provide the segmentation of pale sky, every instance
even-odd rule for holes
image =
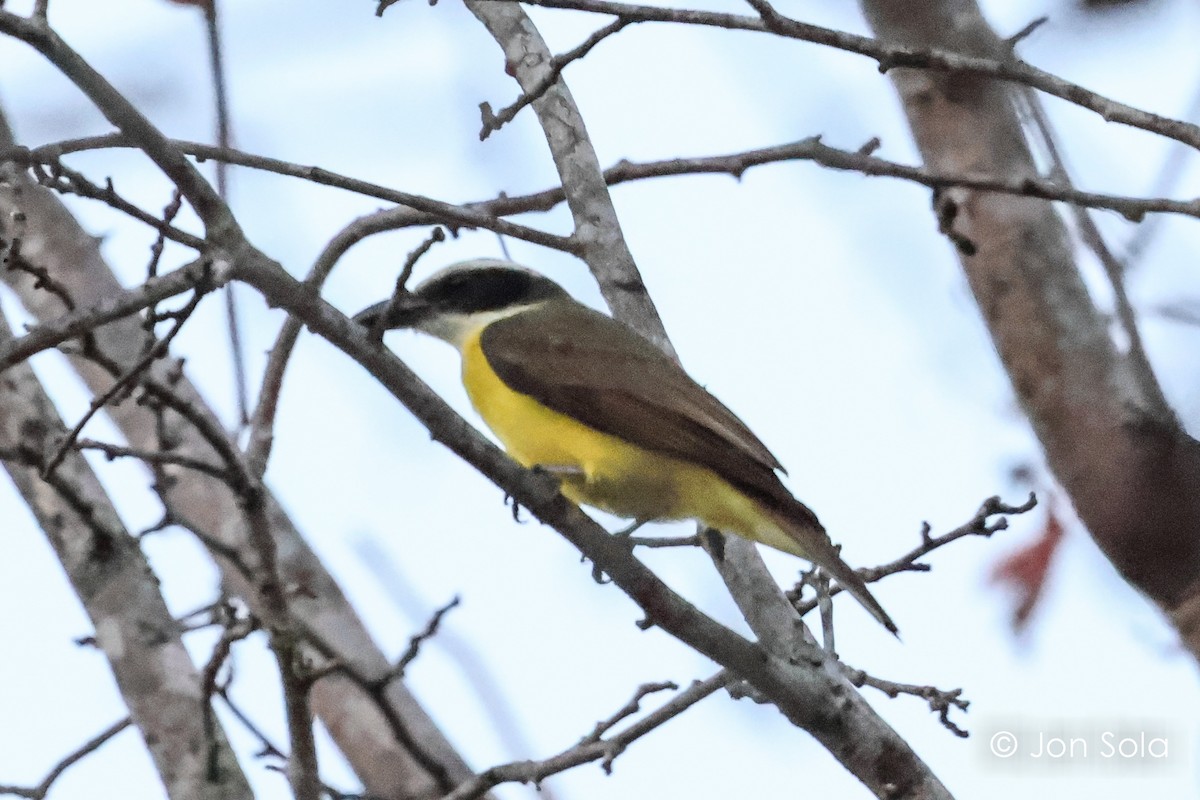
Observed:
[[[755,169],[743,177],[681,177],[618,187],[613,194],[626,236],[685,366],[750,425],[790,470],[789,486],[816,511],[855,566],[883,563],[915,545],[923,519],[939,533],[968,520],[985,496],[1024,499],[1008,470],[1040,456],[1007,386],[950,247],[937,233],[926,189],[792,163]],[[483,712],[457,662],[434,642],[409,671],[410,686],[474,768],[560,752],[625,703],[641,682],[706,678],[717,668],[658,630],[638,631],[639,611],[613,586],[596,586],[575,551],[548,527],[514,524],[498,490],[438,444],[352,361],[306,333],[286,381],[268,481],[392,657],[425,621],[399,608],[362,555],[364,541],[384,551],[426,610],[462,595],[446,630],[473,647],[516,710],[532,750],[515,753]],[[1018,642],[1009,634],[1007,597],[986,584],[991,565],[1038,532],[1038,510],[989,541],[967,540],[931,557],[932,573],[890,577],[875,592],[904,633],[899,644],[854,605],[838,602],[838,648],[849,663],[890,680],[964,689],[971,711],[954,716],[973,736],[954,738],[918,700],[864,692],[959,798],[1196,795],[1199,694],[1196,669],[1156,610],[1120,580],[1077,524],[1071,526],[1030,633]],[[480,144],[478,102],[506,105],[517,95],[495,43],[457,2],[394,4],[380,21],[372,3],[248,0],[222,8],[238,147],[457,202],[545,189],[556,177],[530,112]],[[752,34],[643,25],[626,30],[565,71],[603,163],[732,152],[823,134],[827,143],[852,149],[879,135],[882,156],[913,164],[916,157],[891,87],[867,58]],[[36,784],[56,760],[125,713],[102,657],[72,643],[92,631],[43,538],[5,478],[0,486],[6,557],[0,561],[0,643],[0,784]],[[869,794],[805,733],[771,709],[717,695],[629,749],[607,777],[593,764],[549,781],[559,798],[865,797]],[[1019,51],[1027,60],[1105,94],[1169,116],[1183,115],[1200,83],[1199,8],[1182,0],[1160,0],[1147,14],[1086,20],[1068,2],[990,2],[991,22],[1006,36],[1044,12],[1052,17]],[[93,0],[54,0],[51,17],[63,35],[172,137],[212,140],[205,49],[198,13],[157,0],[126,0],[120,17]],[[1162,383],[1192,432],[1200,430],[1200,390],[1194,365],[1200,332],[1152,314],[1157,304],[1200,296],[1197,222],[1171,218],[1129,282]],[[300,276],[337,229],[383,203],[270,175],[234,171],[231,202],[253,243]],[[32,145],[109,130],[97,113],[26,46],[0,39],[0,98],[21,142]],[[1052,101],[1049,105],[1082,188],[1138,195],[1149,191],[1168,144]],[[138,736],[127,732],[60,778],[52,799],[163,796]],[[378,236],[353,248],[328,286],[327,298],[349,314],[385,296],[421,231]],[[181,613],[213,599],[217,577],[197,544],[178,531],[150,538],[145,545],[172,609]],[[232,423],[232,388],[218,299],[208,300],[177,341],[191,377]],[[1095,757],[1034,771],[988,755],[989,736],[1005,727],[1026,732],[1064,730],[1095,737]],[[674,587],[726,624],[745,629],[704,554],[666,549],[642,557]],[[286,741],[272,663],[259,639],[239,646],[235,697],[277,741]],[[139,280],[152,236],[98,205],[71,203],[126,280]],[[154,209],[169,199],[165,183],[136,155],[99,153],[69,162]],[[400,332],[386,341],[472,420],[450,348]],[[1131,725],[1170,730],[1168,758],[1140,769],[1099,757],[1099,734]],[[160,512],[138,467],[96,463],[131,529],[153,524]],[[552,276],[592,305],[600,299],[580,261],[510,241],[513,258]],[[253,383],[283,318],[241,291]],[[418,267],[418,278],[458,259],[500,255],[495,236],[475,232],[435,248]],[[533,10],[554,50],[568,50],[607,20]],[[34,360],[72,422],[88,401],[55,355]],[[854,10],[798,1],[778,7],[804,20],[865,33]],[[263,799],[289,796],[282,777],[247,759],[244,766]],[[332,747],[324,747],[323,774],[340,789],[356,786]],[[802,562],[767,552],[769,565],[789,586]],[[570,221],[562,211],[521,221],[566,233]],[[1119,248],[1133,229],[1111,214],[1100,220]],[[1194,158],[1174,196],[1200,194]],[[215,637],[203,632],[187,639],[202,663]],[[86,429],[90,437],[119,440],[104,419]],[[255,745],[227,718],[227,728],[247,755]],[[530,798],[530,789],[510,785],[499,797]],[[0,294],[10,318],[20,318],[11,296]],[[732,1],[711,7],[750,13]]]

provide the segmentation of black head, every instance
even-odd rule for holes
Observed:
[[[516,306],[529,305],[557,297],[567,296],[565,290],[546,277],[505,261],[479,260],[454,265],[429,278],[418,287],[414,294],[442,313],[470,314],[479,312],[496,311]]]
[[[367,308],[355,315],[355,320],[369,327],[374,326],[380,314],[390,311],[384,328],[420,327],[421,323],[433,317],[464,316],[535,304],[546,300],[569,296],[564,289],[546,277],[510,262],[491,259],[480,259],[452,265],[430,277],[411,292]]]

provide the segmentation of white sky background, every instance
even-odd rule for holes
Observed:
[[[914,545],[922,519],[941,531],[965,522],[987,495],[1022,499],[1007,470],[1037,456],[948,244],[937,234],[926,189],[792,163],[755,169],[743,177],[683,177],[623,186],[613,191],[626,235],[685,365],[755,429],[791,471],[789,485],[816,511],[856,566],[887,561]],[[640,682],[708,677],[716,668],[660,631],[639,632],[637,609],[615,587],[595,585],[573,549],[547,527],[513,524],[499,491],[441,447],[353,362],[306,334],[287,375],[269,482],[392,656],[425,621],[399,609],[361,556],[362,542],[384,549],[427,610],[461,593],[446,630],[474,647],[518,713],[533,749],[516,752],[495,733],[455,661],[434,643],[409,671],[411,687],[474,767],[558,753],[623,704]],[[1006,597],[985,584],[990,565],[1038,531],[1039,511],[991,541],[967,540],[932,556],[933,573],[891,577],[876,590],[905,635],[900,645],[854,605],[839,602],[839,650],[848,662],[895,681],[965,688],[971,740],[955,739],[918,700],[866,694],[958,797],[1055,797],[1067,790],[1097,798],[1196,795],[1199,692],[1195,667],[1154,610],[1121,581],[1078,526],[1071,527],[1029,637],[1017,643],[1008,633]],[[495,43],[458,3],[400,3],[376,20],[371,2],[226,2],[222,8],[237,146],[456,202],[543,189],[556,177],[531,111],[480,144],[478,102],[504,107],[517,95]],[[916,158],[890,85],[866,58],[746,33],[638,25],[607,41],[565,72],[603,163],[725,153],[820,135],[847,149],[880,135],[883,156],[911,163]],[[125,713],[101,655],[71,642],[91,629],[30,515],[5,480],[0,486],[5,557],[0,562],[0,783],[35,784],[55,761]],[[548,782],[560,798],[868,796],[806,733],[790,727],[775,710],[717,695],[630,748],[609,777],[587,765]],[[1200,9],[1182,0],[1161,0],[1144,13],[1085,20],[1068,2],[991,2],[992,23],[1005,35],[1045,12],[1052,20],[1020,47],[1025,59],[1103,93],[1165,115],[1183,115],[1200,80]],[[64,36],[171,136],[211,141],[210,94],[200,15],[156,0],[127,0],[118,12],[93,0],[54,0],[51,17]],[[300,276],[338,228],[384,204],[277,176],[234,171],[232,205],[253,242]],[[1095,730],[1145,720],[1172,730],[1168,762],[1140,772],[1091,760],[1030,775],[986,755],[988,734],[1012,718]],[[28,47],[0,39],[0,97],[21,142],[31,145],[110,130],[96,112]],[[1135,195],[1148,191],[1169,144],[1050,101],[1081,186]],[[1141,308],[1200,296],[1197,223],[1168,218],[1129,287]],[[53,798],[163,796],[137,734],[126,733],[60,779]],[[329,285],[327,297],[349,314],[387,295],[404,257],[425,232],[381,235],[352,249]],[[1194,433],[1200,426],[1195,360],[1200,331],[1147,315],[1143,330],[1170,397]],[[232,387],[218,298],[210,298],[177,341],[192,378],[232,422]],[[145,545],[173,609],[182,613],[213,599],[216,573],[184,533],[153,536]],[[673,550],[642,554],[667,581],[725,623],[745,629],[703,554]],[[258,639],[237,649],[237,699],[279,743],[285,740],[272,664]],[[72,203],[128,282],[142,277],[151,236],[98,205]],[[165,185],[139,157],[101,153],[70,162],[156,210],[169,199]],[[468,414],[451,350],[405,333],[387,342]],[[131,529],[154,524],[160,513],[136,464],[98,464]],[[513,258],[546,272],[595,305],[599,298],[581,262],[510,241]],[[283,319],[242,290],[252,381]],[[533,15],[556,52],[571,48],[604,20],[544,11]],[[500,255],[494,235],[474,233],[433,249],[418,274],[462,258]],[[74,421],[88,400],[54,354],[34,361]],[[866,32],[853,8],[797,1],[779,9],[836,28]],[[245,765],[262,798],[288,796],[282,777],[247,759]],[[352,790],[353,779],[328,746],[322,768],[330,783]],[[570,219],[561,211],[521,221],[567,233]],[[781,581],[795,578],[796,559],[767,554]],[[1118,245],[1133,229],[1110,214],[1101,221]],[[1175,197],[1199,193],[1195,159]],[[214,638],[205,632],[188,638],[202,662]],[[87,434],[117,440],[105,420],[94,421]],[[505,787],[500,797],[531,797],[529,788]],[[245,754],[255,744],[229,723]]]

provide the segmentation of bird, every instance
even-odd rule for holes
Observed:
[[[779,476],[787,471],[757,436],[733,413],[660,348],[627,325],[575,300],[563,287],[539,273],[507,260],[475,259],[447,266],[411,289],[360,311],[353,319],[373,331],[414,329],[451,344],[461,354],[462,380],[472,405],[512,458],[525,467],[545,471],[559,480],[561,492],[570,500],[640,523],[692,519],[705,527],[745,537],[819,565],[894,635],[898,628],[851,566],[844,561],[814,512],[792,495]]]

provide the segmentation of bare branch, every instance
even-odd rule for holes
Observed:
[[[151,363],[165,355],[171,343],[193,312],[206,292],[201,288],[197,288],[191,299],[179,313],[171,330],[117,379],[109,389],[92,400],[88,410],[67,434],[45,466],[45,473],[52,472],[71,448],[86,424],[98,411],[110,402],[130,384],[138,379]]]
[[[497,113],[493,112],[491,105],[486,101],[480,104],[482,126],[479,136],[481,141],[486,140],[490,134],[509,122],[525,107],[543,95],[556,81],[567,65],[584,57],[600,42],[626,27],[634,21],[619,18],[595,32],[576,48],[552,59],[551,68],[531,91],[523,92],[517,100]]]
[[[3,344],[0,348],[0,372],[40,352],[85,334],[103,324],[133,314],[158,302],[190,290],[199,290],[221,285],[230,278],[227,270],[204,259],[182,267],[160,278],[148,280],[140,286],[90,308],[80,309],[61,316],[52,322],[39,324],[26,335]]]
[[[576,252],[577,246],[571,238],[559,236],[508,221],[468,205],[456,205],[331,172],[324,169],[246,153],[238,150],[179,140],[168,140],[178,151],[204,159],[208,159],[296,178],[384,200],[430,215],[432,224],[444,224],[453,231],[463,228],[480,228],[568,253]],[[137,147],[123,132],[104,135],[68,140],[36,148],[13,147],[0,151],[0,160],[25,165],[54,163],[65,154],[99,149]],[[159,224],[157,218],[147,214],[147,224],[157,228]]]
[[[46,25],[0,9],[0,31],[23,41],[35,48],[92,100],[98,110],[114,125],[130,137],[179,189],[205,225],[208,235],[215,241],[221,241],[227,237],[240,238],[240,231],[227,206],[187,159],[121,94]]]
[[[124,457],[130,457],[155,465],[174,465],[198,471],[223,481],[230,479],[227,471],[220,466],[185,455],[159,450],[145,450],[83,438],[74,443],[75,448],[81,450],[97,450],[103,452],[108,460]]]
[[[998,59],[963,54],[944,49],[902,45],[809,24],[778,15],[771,26],[761,18],[705,11],[665,8],[599,0],[520,0],[529,5],[582,11],[615,16],[637,22],[665,22],[769,33],[831,47],[871,58],[877,62],[881,73],[903,67],[969,74],[1000,79],[1029,86],[1099,114],[1104,119],[1144,130],[1200,148],[1200,126],[1151,113],[1108,98],[1016,59]],[[478,0],[493,3],[513,2],[517,0]]]
[[[116,190],[111,177],[102,188],[86,178],[83,174],[69,168],[54,159],[43,164],[33,163],[32,174],[40,184],[61,194],[73,195],[101,202],[157,231],[161,237],[170,239],[198,251],[203,250],[205,246],[204,240],[172,225],[167,221],[143,209],[121,196]]]
[[[66,770],[87,756],[93,753],[122,731],[131,726],[132,722],[130,718],[126,717],[91,739],[56,764],[37,786],[28,788],[0,785],[0,795],[7,794],[34,800],[44,800],[55,782]]]
[[[956,708],[965,712],[971,703],[961,698],[962,689],[942,690],[935,687],[893,682],[875,677],[861,670],[843,664],[844,670],[852,684],[858,687],[868,686],[877,689],[893,699],[902,695],[911,695],[925,700],[929,705],[931,711],[938,713],[941,724],[960,738],[967,738],[969,733],[949,719],[950,710]]]
[[[411,694],[400,682],[391,683],[382,698],[387,712],[377,707],[380,700],[351,682],[334,675],[311,686],[311,701],[369,793],[382,797],[427,795],[448,790],[471,774],[465,762]],[[13,191],[0,192],[0,226],[24,214],[29,232],[21,255],[62,281],[80,308],[109,305],[109,298],[127,296],[98,251],[98,242],[78,225],[56,196],[19,174],[12,180]],[[390,666],[336,584],[278,504],[264,491],[272,534],[276,537],[285,586],[304,586],[304,601],[295,603],[292,612],[370,676],[383,674]],[[228,464],[234,448],[219,421],[175,364],[154,364],[151,380],[143,382],[151,404],[123,403],[107,411],[131,447],[151,450],[161,446],[164,434],[176,443],[175,451]],[[230,552],[247,554],[240,494],[222,482],[198,473],[193,481],[155,482],[169,523],[183,520]],[[124,315],[151,303],[143,302],[109,315],[95,334],[97,349],[85,357],[71,355],[72,363],[94,392],[100,392],[141,355],[141,321]],[[26,276],[0,272],[31,312],[43,323],[58,324],[62,303],[44,291],[33,291]],[[219,557],[227,587],[246,599],[255,615],[265,616],[254,584],[229,559]],[[406,740],[398,739],[384,717],[392,714],[413,734]],[[13,146],[7,127],[0,118],[0,150],[8,152]],[[222,282],[228,279],[227,261],[218,257],[213,268]],[[241,251],[238,259],[260,260],[259,253]],[[194,288],[187,284],[170,295]]]
[[[582,739],[578,744],[552,757],[538,761],[520,761],[491,768],[461,785],[442,800],[475,800],[497,786],[512,782],[539,784],[548,777],[589,762],[600,761],[605,772],[611,772],[613,761],[636,740],[664,724],[735,679],[730,673],[723,671],[706,680],[695,682],[658,709],[627,728],[607,739],[601,737],[613,727],[639,710],[640,702],[647,694],[675,687],[672,683],[648,684],[639,688],[633,700],[608,720],[598,724],[595,731]]]
[[[602,172],[606,184],[611,186],[650,178],[704,174],[728,174],[738,179],[752,167],[791,161],[811,161],[832,169],[851,171],[874,177],[893,177],[937,189],[957,187],[1057,201],[1085,207],[1114,211],[1134,223],[1154,214],[1176,214],[1200,219],[1200,200],[1175,200],[1157,195],[1144,198],[1084,191],[1062,182],[1040,178],[958,174],[901,164],[873,156],[873,148],[843,149],[827,146],[818,135],[795,142],[724,155],[674,158],[650,162],[620,161]],[[356,221],[331,241],[327,249],[335,248],[337,257],[368,235],[417,225],[458,223],[461,227],[488,227],[467,222],[421,208],[429,203],[406,203],[403,199],[415,197],[382,186],[315,168],[196,143],[172,140],[175,145],[188,154],[285,175],[397,203],[404,207],[379,212]],[[561,187],[527,195],[507,196],[453,206],[477,222],[514,214],[549,210],[566,199]],[[0,153],[0,159],[21,162],[54,158],[63,153],[128,146],[120,133],[66,141],[28,150],[21,148]],[[496,231],[529,241],[529,236],[515,235],[510,231]]]
[[[532,104],[554,160],[574,222],[577,253],[588,265],[613,316],[628,323],[671,355],[675,355],[660,317],[645,288],[623,234],[582,117],[560,73],[548,88],[540,88],[553,68],[551,53],[530,19],[518,5],[484,0],[466,0],[467,7],[486,27],[504,51],[506,61],[525,93],[539,95]]]
[[[171,616],[154,575],[135,538],[125,529],[108,495],[86,460],[77,452],[68,453],[57,471],[43,480],[44,460],[66,430],[61,418],[29,364],[21,362],[3,376],[4,399],[0,406],[0,460],[43,529],[94,628],[93,643],[103,652],[134,723],[138,726],[171,800],[235,800],[251,796],[251,790],[220,727],[205,732],[196,717],[203,698],[199,678],[182,639],[183,628]],[[6,320],[0,312],[0,346],[11,337]],[[212,755],[211,763],[198,757],[206,741]]]
[[[447,613],[460,605],[461,600],[460,596],[455,596],[450,602],[436,610],[423,630],[411,638],[408,646],[394,667],[385,678],[390,681],[397,678],[402,678],[405,670],[418,656],[422,644],[437,634],[440,624]]]
[[[930,565],[918,561],[923,557],[955,541],[968,536],[990,537],[994,532],[1008,529],[1008,518],[1003,516],[993,522],[991,518],[1000,515],[1014,515],[1026,513],[1037,505],[1036,496],[1032,492],[1025,502],[1015,506],[1003,503],[997,495],[986,499],[971,519],[947,533],[934,537],[930,535],[930,527],[927,522],[922,525],[920,544],[891,562],[872,568],[863,568],[856,570],[865,582],[872,583],[894,574],[905,572],[925,572],[930,570]],[[818,606],[817,598],[801,601],[801,592],[805,582],[801,581],[787,593],[800,614],[805,615]],[[843,591],[842,586],[832,586],[829,594],[833,597]]]

